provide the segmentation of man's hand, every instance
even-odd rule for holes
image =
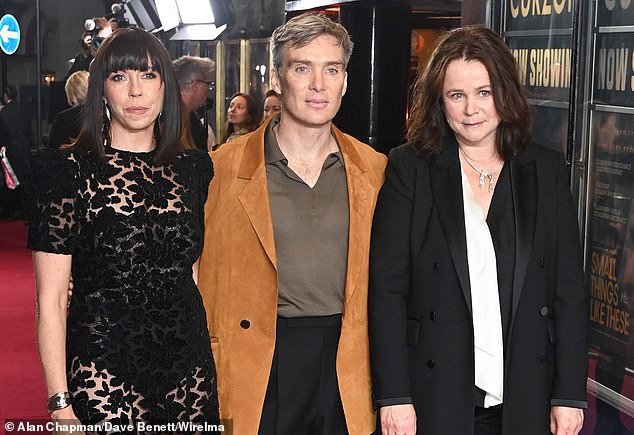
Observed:
[[[552,434],[557,435],[577,435],[580,431],[582,427],[584,418],[583,409],[560,406],[552,406],[550,416],[550,429]]]
[[[404,404],[402,405],[396,405],[381,407],[380,410],[380,418],[382,434],[385,435],[416,435],[416,415],[414,407],[412,404]]]

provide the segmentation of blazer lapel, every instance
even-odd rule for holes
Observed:
[[[469,312],[472,313],[472,307],[466,247],[466,236],[464,220],[464,212],[460,166],[458,159],[458,146],[453,136],[450,140],[446,141],[440,154],[430,157],[430,172],[433,195],[440,222],[462,289]]]
[[[538,190],[535,161],[523,161],[520,155],[520,159],[510,161],[511,183],[515,221],[516,243],[516,250],[513,282],[512,311],[512,323],[519,302],[527,271],[529,259],[532,249],[536,223]]]
[[[371,218],[373,200],[376,196],[376,190],[366,178],[367,166],[352,143],[333,125],[332,129],[343,156],[346,172],[349,206],[349,229],[348,252],[344,308],[348,304],[355,290],[357,281],[365,258],[369,255],[367,239],[369,235],[368,228],[371,224],[367,221]]]
[[[259,239],[262,246],[274,267],[277,269],[273,228],[268,191],[264,158],[264,136],[268,122],[250,135],[244,144],[244,150],[236,177],[242,181],[244,185],[238,197]]]

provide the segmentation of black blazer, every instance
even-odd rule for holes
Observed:
[[[378,407],[413,400],[417,413],[419,434],[472,434],[474,422],[474,365],[471,302],[460,167],[456,139],[447,140],[440,154],[418,157],[410,144],[392,150],[386,170],[386,179],[378,198],[373,225],[370,260],[369,319],[374,401]],[[586,296],[576,214],[564,161],[559,153],[531,143],[517,158],[509,162],[515,231],[515,245],[509,327],[505,344],[503,431],[505,435],[548,435],[550,405],[585,407],[587,366],[586,352],[587,330]]]
[[[48,139],[47,148],[53,148],[57,149],[60,145],[68,144],[73,140],[77,138],[82,128],[82,111],[83,105],[78,105],[62,111],[57,114],[52,124]]]
[[[189,113],[190,124],[190,128],[193,140],[197,148],[203,151],[207,152],[207,148],[208,132],[207,128],[202,124],[199,117],[193,111]]]

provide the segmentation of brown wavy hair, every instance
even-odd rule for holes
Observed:
[[[496,135],[496,151],[505,160],[515,157],[530,140],[532,119],[530,107],[524,95],[515,61],[509,48],[498,34],[487,28],[479,26],[470,26],[456,29],[443,34],[437,42],[436,46],[423,71],[418,73],[412,95],[412,105],[406,137],[419,154],[439,153],[447,136],[453,133],[448,124],[444,113],[442,100],[445,75],[449,63],[455,60],[478,61],[484,65],[489,75],[496,110],[501,119]]]

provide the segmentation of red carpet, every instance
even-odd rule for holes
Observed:
[[[0,222],[0,335],[2,342],[0,350],[0,432],[4,432],[4,419],[41,419],[47,417],[45,406],[46,398],[46,391],[38,355],[35,334],[35,301],[36,297],[33,270],[30,250],[26,249],[26,228],[24,220],[14,222]]]

